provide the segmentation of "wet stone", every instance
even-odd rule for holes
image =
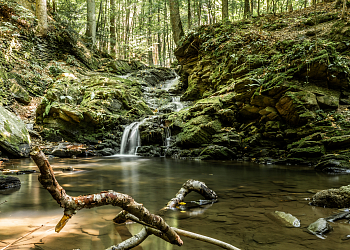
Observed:
[[[5,189],[17,188],[21,186],[21,182],[20,182],[19,178],[11,176],[1,176],[0,174],[0,190]]]

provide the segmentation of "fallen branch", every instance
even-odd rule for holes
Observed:
[[[174,208],[180,204],[178,203],[183,202],[183,201],[186,195],[193,191],[194,191],[202,195],[205,199],[212,200],[213,200],[214,203],[217,199],[217,196],[215,192],[208,188],[204,182],[202,182],[195,180],[189,179],[191,180],[186,181],[176,195],[175,198],[171,199],[166,206],[166,208]]]
[[[181,246],[183,243],[179,236],[175,232],[160,216],[152,214],[141,204],[134,201],[134,199],[128,195],[112,191],[104,191],[98,194],[80,196],[74,197],[67,195],[64,189],[59,184],[55,178],[53,171],[44,153],[37,147],[36,147],[31,150],[31,156],[34,161],[40,170],[39,181],[45,189],[47,189],[52,196],[63,209],[64,207],[64,215],[56,227],[55,231],[58,232],[63,228],[71,217],[79,210],[86,208],[91,208],[106,205],[118,206],[139,218],[146,223],[156,228],[166,235],[172,244],[175,244]]]

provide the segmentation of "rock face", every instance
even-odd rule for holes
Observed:
[[[28,157],[29,153],[29,149],[30,139],[29,133],[24,123],[16,116],[4,108],[0,106],[0,147],[12,155],[16,157]]]
[[[316,170],[327,172],[345,172],[349,169],[350,115],[346,105],[350,104],[350,86],[348,80],[350,63],[340,65],[338,61],[347,61],[332,44],[337,43],[346,35],[334,36],[335,29],[327,30],[322,38],[325,48],[314,49],[314,40],[298,38],[274,41],[274,30],[278,30],[276,40],[280,31],[286,27],[276,27],[268,23],[262,26],[270,32],[266,37],[263,30],[259,35],[247,30],[253,30],[262,24],[253,20],[228,24],[216,24],[209,27],[200,27],[194,32],[189,33],[174,53],[182,67],[181,78],[184,83],[185,91],[181,100],[191,100],[196,102],[192,107],[170,114],[167,118],[172,134],[176,136],[176,145],[184,150],[201,151],[209,146],[216,145],[225,146],[236,157],[259,162],[267,162],[294,163],[316,165]],[[324,18],[324,22],[335,22],[334,18]],[[292,21],[289,26],[299,27],[297,22]],[[329,14],[321,14],[322,18]],[[212,158],[216,158],[214,153]]]

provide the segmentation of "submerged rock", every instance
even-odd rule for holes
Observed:
[[[333,229],[329,223],[323,218],[319,218],[318,220],[308,226],[307,230],[312,234],[313,234],[321,238],[324,238],[323,234],[327,233],[328,232],[333,230]]]
[[[275,214],[286,222],[294,227],[300,227],[300,220],[299,220],[294,216],[289,213],[282,212],[280,211],[275,211]]]
[[[0,175],[0,190],[3,189],[8,189],[19,188],[21,186],[21,182],[20,182],[19,178],[11,176],[4,176]]]

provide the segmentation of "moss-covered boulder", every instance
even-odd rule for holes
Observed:
[[[199,156],[200,159],[205,160],[224,160],[233,159],[237,158],[235,153],[231,150],[224,146],[212,145],[213,146],[209,146],[202,150]]]
[[[0,106],[0,147],[12,155],[16,157],[28,157],[29,153],[29,149],[30,139],[29,133],[23,121],[13,114],[4,108],[5,107]]]
[[[296,126],[305,124],[308,120],[313,120],[316,116],[313,111],[319,108],[315,94],[311,92],[303,91],[298,92],[286,92],[284,96],[280,99],[276,105],[276,107],[279,113],[285,120],[288,123]]]
[[[315,206],[334,208],[343,208],[350,207],[350,185],[346,186],[343,186],[338,189],[333,189],[323,190],[318,192],[312,197],[312,201],[311,204]]]
[[[9,80],[10,83],[11,81],[12,86],[10,87],[10,91],[15,99],[19,102],[26,104],[29,104],[30,100],[31,102],[31,97],[28,92],[13,79]]]

